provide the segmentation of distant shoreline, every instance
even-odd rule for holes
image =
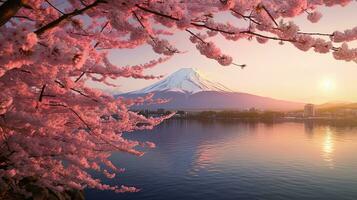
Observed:
[[[355,118],[291,118],[281,117],[268,119],[266,118],[231,118],[217,117],[213,118],[197,117],[190,116],[186,117],[173,117],[169,120],[187,120],[208,121],[233,122],[252,123],[256,123],[275,124],[289,122],[301,123],[317,125],[345,126],[355,127],[357,127],[357,119]]]

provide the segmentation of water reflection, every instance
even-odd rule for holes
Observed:
[[[212,153],[211,146],[207,145],[200,145],[197,150],[195,157],[195,158],[192,164],[192,168],[189,170],[189,174],[194,176],[198,176],[198,173],[202,170],[203,170],[213,162],[213,157]]]
[[[119,184],[134,185],[143,190],[139,193],[131,194],[117,194],[110,192],[87,191],[87,199],[92,200],[101,199],[112,200],[116,199],[127,200],[179,200],[183,199],[198,200],[210,200],[263,199],[267,200],[286,199],[290,200],[311,199],[335,200],[339,199],[352,200],[357,199],[357,158],[355,154],[357,150],[357,128],[333,128],[316,124],[290,123],[271,124],[206,121],[177,121],[173,120],[163,123],[152,131],[131,133],[127,136],[144,141],[148,140],[156,143],[157,148],[150,150],[143,157],[138,158],[124,154],[113,155],[113,162],[118,165],[128,170],[118,178],[106,181],[110,185]]]
[[[334,167],[334,161],[333,157],[335,145],[334,144],[333,132],[331,131],[330,127],[327,127],[325,133],[325,135],[323,141],[322,155],[324,160],[327,164],[327,166],[331,168],[332,170]]]
[[[313,121],[305,121],[304,124],[305,131],[308,135],[312,135],[314,132],[314,127],[315,125]]]

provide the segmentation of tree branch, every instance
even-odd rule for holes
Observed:
[[[0,27],[4,25],[7,22],[14,16],[15,16],[18,11],[23,5],[23,0],[8,0],[0,6]]]
[[[44,84],[42,88],[40,93],[39,100],[37,101],[42,102],[44,91],[46,87],[46,84]]]
[[[252,16],[248,16],[244,15],[233,9],[231,9],[231,13],[232,12],[240,16],[245,20],[248,20],[256,24],[257,25],[261,25],[261,23],[255,20]],[[325,33],[321,33],[311,32],[313,33],[305,32],[298,32],[298,34],[309,35],[320,36],[324,36],[331,37],[334,35],[332,34]],[[274,28],[274,30],[279,30],[280,32],[280,29],[278,28]],[[274,19],[275,25],[277,25],[275,20]]]
[[[49,5],[63,15],[66,14],[60,10],[56,7],[50,2],[47,0],[45,0]]]
[[[79,77],[75,80],[75,84],[76,83],[84,76],[86,72],[84,70]]]
[[[299,42],[296,40],[291,39],[287,39],[276,37],[268,36],[264,35],[254,32],[253,32],[249,30],[245,31],[239,32],[243,34],[248,34],[256,36],[263,38],[274,40],[283,41],[295,43],[293,42]]]
[[[101,27],[100,33],[102,33],[108,25],[109,23],[109,22],[108,20],[102,28]],[[97,41],[94,46],[93,48],[96,48],[100,43],[101,42]]]
[[[71,88],[69,89],[85,97],[89,98],[94,101],[96,102],[100,102],[99,101],[93,98],[79,90],[74,88]],[[65,88],[65,85],[60,82],[61,81],[56,80],[55,82],[62,88]]]
[[[244,15],[233,9],[230,10],[230,11],[240,16],[245,20],[250,19],[248,20],[258,25],[259,25],[261,24],[250,16],[248,16]]]
[[[198,36],[194,33],[188,29],[186,29],[186,31],[196,38],[200,40],[202,43],[207,44],[207,42],[205,42],[202,38]]]
[[[157,43],[154,37],[153,35],[152,37],[151,33],[150,35],[146,28],[144,24],[142,22],[139,17],[136,13],[135,11],[132,11],[133,14],[136,19],[140,24],[145,31],[153,42],[154,42],[155,45],[157,45]],[[176,53],[177,53],[177,52],[171,49],[166,46],[165,47],[166,49],[171,52]]]
[[[140,6],[139,4],[136,4],[136,7],[144,11],[157,15],[162,17],[171,19],[172,20],[179,21],[179,18],[176,18],[172,16],[164,14],[158,11],[148,9],[148,8]]]
[[[88,130],[89,128],[89,132],[91,129],[90,127],[83,119],[75,110],[68,106],[64,104],[58,103],[51,103],[47,105],[57,107],[63,107],[68,109],[75,115],[76,115],[79,120],[85,125]]]
[[[188,29],[185,29],[186,31],[196,38],[200,40],[203,44],[207,45],[209,44],[200,37]],[[245,66],[246,68],[246,64],[237,64],[232,62],[233,65],[240,67],[243,69]]]
[[[334,34],[321,33],[311,32],[312,33],[308,32],[298,32],[298,34],[308,35],[323,36],[332,37]]]
[[[75,16],[83,14],[86,11],[97,6],[101,3],[108,3],[104,0],[96,0],[96,1],[89,5],[81,9],[77,10],[77,9],[72,12],[67,14],[63,14],[62,16],[46,25],[42,27],[35,31],[35,34],[40,35],[53,28],[61,24],[62,22]]]
[[[261,5],[262,8],[268,15],[277,27],[279,27],[278,23],[276,22],[274,18],[264,5]]]

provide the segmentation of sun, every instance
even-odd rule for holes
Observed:
[[[330,78],[326,78],[322,80],[320,84],[320,88],[325,92],[331,92],[335,90],[336,88],[336,84],[334,80]]]

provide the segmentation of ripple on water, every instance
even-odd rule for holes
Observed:
[[[193,121],[180,122],[174,120],[166,122],[150,132],[131,133],[129,137],[140,140],[149,140],[155,142],[157,147],[140,158],[119,154],[113,155],[113,162],[128,170],[117,179],[105,181],[111,184],[122,184],[135,185],[143,190],[137,194],[117,194],[110,192],[102,192],[90,190],[86,191],[87,199],[113,199],[134,200],[138,199],[169,200],[183,199],[196,200],[238,199],[291,200],[299,199],[348,200],[353,200],[357,199],[357,147],[357,128],[341,128],[337,129],[329,126],[304,127],[304,124],[294,123],[285,123],[272,125],[235,123],[208,123]]]

